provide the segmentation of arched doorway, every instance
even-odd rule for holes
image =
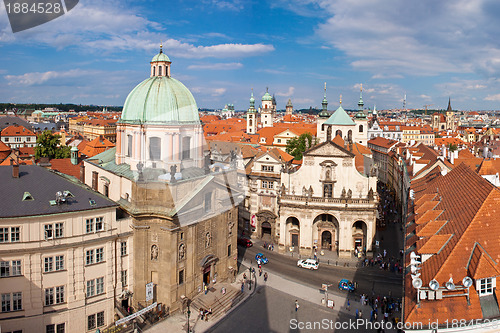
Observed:
[[[271,234],[272,228],[270,223],[266,221],[261,224],[261,231],[262,239],[267,241],[271,241]]]
[[[286,227],[288,235],[287,246],[289,246],[290,247],[292,251],[298,251],[300,244],[300,225],[299,220],[295,217],[291,216],[293,217],[288,217],[286,221]]]
[[[331,249],[332,241],[332,234],[330,231],[326,230],[322,232],[321,237],[321,248],[330,250]]]
[[[313,247],[322,249],[323,250],[334,251],[338,251],[339,239],[339,224],[337,220],[334,215],[328,214],[320,214],[314,219],[313,226]]]
[[[357,221],[352,224],[352,237],[353,251],[356,253],[365,253],[367,248],[367,226],[365,222],[360,220]]]
[[[275,235],[275,228],[277,215],[270,211],[266,210],[262,210],[257,213],[256,217],[258,221],[257,230],[257,236],[263,240],[272,242],[276,242]]]

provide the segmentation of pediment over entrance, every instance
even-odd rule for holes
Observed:
[[[200,266],[203,267],[204,267],[211,264],[211,263],[216,262],[219,260],[215,255],[211,254],[206,256],[200,261]]]
[[[344,148],[331,141],[327,141],[315,146],[309,150],[304,153],[304,156],[321,156],[326,157],[324,156],[341,157],[354,157],[354,154],[350,152]]]
[[[274,222],[278,216],[272,212],[270,211],[264,210],[266,211],[261,211],[256,214],[257,217],[260,222]]]

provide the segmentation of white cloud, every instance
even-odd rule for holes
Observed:
[[[500,4],[494,1],[482,0],[471,1],[465,0],[447,0],[435,1],[427,0],[407,2],[403,1],[372,0],[368,2],[355,0],[290,0],[275,2],[280,6],[292,10],[299,15],[310,16],[311,11],[320,13],[327,16],[315,29],[315,38],[319,37],[325,44],[344,52],[355,69],[365,70],[374,74],[373,78],[394,78],[394,75],[434,75],[448,73],[464,73],[481,72],[492,77],[500,73],[500,48],[497,42],[497,33],[500,26],[497,18],[500,12]],[[487,22],[480,25],[476,22]]]
[[[15,34],[9,33],[8,23],[0,24],[0,42],[12,42],[25,40],[61,49],[70,46],[77,46],[84,52],[111,52],[135,50],[156,51],[160,41],[163,41],[164,51],[169,55],[186,58],[203,58],[212,57],[219,58],[244,57],[260,55],[275,50],[272,45],[259,43],[253,44],[231,43],[208,45],[197,45],[172,38],[164,33],[162,24],[150,20],[135,12],[133,8],[126,8],[122,2],[115,0],[105,1],[89,0],[81,3],[71,11],[55,20],[34,28]],[[228,38],[225,34],[218,33],[207,33],[205,38]],[[221,2],[216,2],[218,6],[226,6]]]
[[[67,71],[58,71],[36,72],[27,73],[20,75],[7,75],[3,77],[8,81],[8,85],[30,86],[45,83],[48,81],[53,81],[56,79],[79,78],[89,76],[99,75],[100,72],[96,71],[86,71],[79,69],[74,69]]]
[[[371,93],[375,91],[375,89],[373,88],[366,88],[366,86],[363,86],[363,92],[367,93]],[[353,88],[359,91],[361,89],[362,85],[363,84],[358,83],[356,84],[354,84]]]
[[[278,92],[275,94],[276,96],[289,97],[293,95],[295,90],[296,89],[292,86],[289,87],[287,92]]]
[[[226,88],[216,88],[214,89],[213,90],[213,91],[211,95],[214,96],[220,96],[224,94],[227,90]]]
[[[191,69],[198,69],[217,70],[231,70],[238,69],[243,67],[243,64],[239,63],[205,63],[207,64],[202,64],[190,65],[186,68]]]
[[[493,101],[497,102],[500,101],[500,94],[496,94],[494,95],[489,95],[484,98],[484,100],[489,101]]]

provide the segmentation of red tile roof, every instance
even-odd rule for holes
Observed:
[[[12,125],[7,127],[1,131],[1,136],[5,137],[6,136],[37,136],[32,131],[22,126],[16,125]]]

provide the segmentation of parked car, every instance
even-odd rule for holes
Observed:
[[[238,238],[237,240],[237,244],[244,247],[249,248],[247,247],[252,247],[253,245],[252,241],[250,239],[242,238]]]
[[[313,259],[302,259],[297,262],[297,266],[300,267],[312,270],[316,270],[319,268],[319,264],[317,260]]]
[[[350,292],[354,292],[356,290],[357,284],[354,282],[350,281],[346,279],[341,279],[338,286],[339,288],[339,290],[345,290]]]
[[[266,264],[270,261],[261,253],[257,253],[255,257],[255,258],[257,262],[257,264]]]

